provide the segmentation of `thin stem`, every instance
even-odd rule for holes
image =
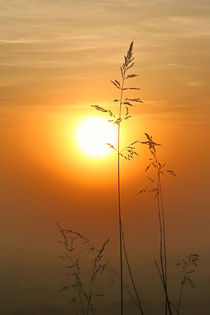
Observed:
[[[135,305],[138,307],[138,303],[133,295],[133,294],[125,282],[123,282],[124,288],[125,288],[132,299]],[[110,265],[110,266],[114,272],[119,278],[120,280],[120,277],[118,273],[112,265]]]
[[[91,294],[90,294],[87,301],[88,301],[87,315],[89,315],[89,311],[91,310],[92,314],[95,314],[94,310],[91,304],[92,296]]]
[[[172,314],[171,307],[171,305],[176,312],[177,312],[177,311],[173,304],[170,302],[166,288],[164,279],[162,273],[161,269],[160,269],[158,264],[156,260],[154,260],[155,264],[156,267],[162,283],[166,299],[166,302],[167,310],[169,310],[169,313]]]
[[[118,206],[119,224],[119,228],[120,248],[120,271],[121,289],[121,315],[123,315],[124,311],[123,298],[123,266],[122,247],[122,227],[121,208],[121,199],[120,180],[120,121],[118,124],[118,151],[117,149],[118,157],[117,163],[118,165]],[[121,119],[122,103],[123,95],[123,91],[125,76],[125,72],[124,72],[122,80],[120,98],[119,118],[120,119]]]
[[[160,171],[158,168],[157,173],[158,191],[157,199],[158,207],[158,214],[160,229],[160,262],[162,275],[164,286],[164,290],[166,294],[167,288],[166,282],[165,265],[165,253],[163,245],[164,241],[164,233],[163,220],[162,222],[163,217],[161,209],[160,193],[161,189],[160,180]],[[165,315],[167,315],[168,314],[167,299],[166,297],[165,302]],[[158,161],[157,163],[157,168],[158,166]]]
[[[154,260],[155,264],[156,267],[159,275],[162,283],[163,285],[164,288],[164,279],[163,279],[161,271],[158,264],[156,260]]]
[[[81,290],[79,290],[79,294],[77,295],[79,295],[79,299],[81,308],[82,315],[84,315],[84,308],[82,299],[81,294]]]
[[[164,252],[164,256],[165,272],[165,279],[167,285],[167,251],[166,240],[166,236],[165,219],[164,210],[163,197],[161,183],[160,172],[159,175],[159,180],[160,196],[162,217],[163,233]]]
[[[167,260],[166,245],[166,241],[165,222],[164,211],[162,191],[160,173],[160,169],[158,169],[158,210],[159,220],[161,228],[160,227],[161,233],[161,248],[160,253],[161,263],[162,277],[164,281],[165,301],[165,314],[167,315],[169,310],[170,315],[172,314],[171,308],[168,296],[167,279]],[[157,165],[159,164],[158,162]]]
[[[161,215],[160,202],[160,198],[159,191],[160,193],[159,177],[159,173],[157,177],[158,186],[157,199],[158,215],[159,224],[160,236],[160,259],[161,269],[162,277],[165,284],[165,274],[163,258],[163,233],[162,220]]]
[[[181,283],[181,287],[180,291],[178,304],[177,307],[177,315],[180,315],[180,310],[181,304],[183,293],[184,288],[184,284],[185,274],[184,277]]]
[[[123,228],[122,227],[122,232],[123,244],[124,252],[125,256],[128,269],[131,280],[134,290],[138,304],[138,308],[139,308],[141,314],[144,315],[143,309],[141,303],[138,293],[134,280],[130,264],[128,258],[126,246],[125,241]]]
[[[91,304],[91,296],[88,296],[83,288],[80,283],[79,283],[81,291],[82,292],[85,299],[86,299],[87,305],[87,315],[88,315],[90,310],[91,310],[92,314],[94,314],[94,311]]]
[[[165,279],[166,293],[167,291],[167,253],[166,240],[166,236],[165,219],[164,212],[163,197],[161,183],[160,172],[158,173],[159,181],[159,191],[160,195],[161,209],[162,222],[163,232],[163,243],[164,261],[164,267]],[[166,303],[165,307],[167,308],[167,300]],[[167,314],[167,310],[165,313]]]

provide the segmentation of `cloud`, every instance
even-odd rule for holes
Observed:
[[[173,16],[152,18],[147,20],[143,22],[143,26],[144,26],[146,31],[151,32],[155,34],[159,34],[160,38],[162,37],[175,38],[173,37],[182,38],[209,38],[210,34],[210,22],[209,18],[201,17],[179,16]]]
[[[202,69],[191,66],[180,64],[168,63],[167,65],[172,68],[180,69],[189,70],[200,70]]]
[[[105,76],[109,70],[112,71],[112,67],[122,61],[122,56],[131,40],[135,38],[135,56],[141,71],[154,71],[158,72],[167,71],[178,68],[188,71],[197,70],[207,71],[208,65],[204,62],[199,64],[194,62],[195,54],[202,58],[210,44],[210,23],[202,6],[208,4],[201,0],[199,9],[196,1],[192,0],[189,7],[189,0],[184,0],[178,5],[176,1],[156,0],[152,1],[134,0],[106,0],[100,1],[92,0],[88,1],[82,0],[74,1],[68,0],[52,1],[32,0],[12,0],[8,1],[0,0],[0,67],[4,75],[0,82],[1,86],[23,86],[27,83],[28,88],[34,89],[34,85],[37,81],[46,82],[63,78],[89,78],[95,72]],[[203,81],[199,78],[191,81]],[[191,51],[191,61],[188,55]],[[57,90],[56,85],[53,90]]]
[[[188,84],[190,87],[200,87],[204,85],[204,82],[202,81],[189,81]]]

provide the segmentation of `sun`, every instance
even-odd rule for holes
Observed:
[[[100,117],[90,117],[92,118],[87,118],[84,122],[80,124],[77,130],[76,137],[77,135],[77,142],[80,149],[87,155],[91,157],[101,157],[105,156],[110,153],[112,149],[106,144],[109,143],[115,146],[117,141],[117,130],[115,126],[106,120]]]

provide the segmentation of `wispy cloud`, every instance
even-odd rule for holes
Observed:
[[[194,0],[184,0],[178,5],[176,1],[158,0],[149,1],[137,0],[104,0],[100,1],[92,0],[87,2],[83,0],[74,1],[64,0],[59,1],[55,0],[48,1],[36,0],[12,0],[8,1],[0,0],[0,68],[5,77],[0,80],[1,86],[23,86],[31,81],[31,89],[34,89],[33,84],[38,81],[43,82],[49,87],[49,81],[71,80],[71,78],[90,78],[92,74],[104,76],[112,69],[113,65],[117,65],[130,40],[135,39],[135,56],[138,61],[137,66],[140,73],[149,73],[154,77],[155,73],[167,72],[178,69],[190,72],[196,70],[207,72],[209,68],[206,51],[210,48],[210,23],[204,8],[209,4],[202,0],[198,3]],[[204,80],[200,77],[195,78],[189,74],[189,86],[197,85]],[[53,92],[58,88],[54,84]],[[200,57],[201,63],[196,62]],[[76,80],[71,84],[77,84]],[[15,94],[18,98],[18,90]]]
[[[204,86],[204,82],[202,81],[196,80],[198,81],[189,81],[188,84],[189,86],[194,88],[195,87],[200,87]]]
[[[209,38],[210,34],[210,22],[209,18],[205,17],[201,17],[179,16],[175,16],[171,16],[163,17],[158,17],[149,19],[143,22],[143,26],[145,27],[148,32],[154,32],[154,34],[159,34],[160,37],[165,37],[172,38],[176,37],[181,39],[182,38]]]
[[[178,69],[191,70],[201,70],[201,68],[199,68],[187,65],[180,64],[168,63],[167,65],[172,68]]]

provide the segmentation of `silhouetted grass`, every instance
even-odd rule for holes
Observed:
[[[178,301],[176,308],[177,312],[176,310],[177,315],[180,315],[181,307],[181,305],[183,297],[184,287],[187,286],[188,283],[192,289],[193,288],[195,287],[193,282],[191,278],[193,272],[194,273],[195,272],[199,262],[200,258],[198,254],[190,254],[189,256],[185,256],[181,261],[176,264],[179,268],[180,267],[183,274],[183,277],[181,283],[179,296]]]
[[[98,296],[102,296],[103,292],[95,292],[95,284],[98,277],[106,271],[109,266],[113,273],[117,275],[120,281],[120,314],[124,315],[124,289],[126,289],[138,309],[139,314],[144,315],[142,304],[135,282],[130,262],[128,256],[123,226],[121,198],[122,200],[121,183],[121,158],[131,160],[139,154],[136,151],[136,144],[140,143],[147,146],[151,155],[149,162],[145,170],[147,173],[152,167],[155,172],[155,177],[147,176],[148,180],[152,183],[152,188],[146,188],[139,191],[138,194],[146,192],[153,193],[156,201],[159,227],[159,258],[154,261],[160,278],[164,294],[165,301],[164,306],[164,315],[171,315],[175,314],[180,315],[180,311],[183,297],[184,288],[188,284],[194,287],[191,277],[199,260],[199,255],[193,254],[187,256],[180,262],[176,264],[181,267],[183,274],[181,282],[179,295],[177,303],[173,303],[168,291],[168,275],[167,252],[166,218],[163,198],[162,175],[166,173],[173,176],[177,176],[174,171],[166,168],[166,164],[159,161],[157,150],[161,145],[153,140],[152,136],[145,132],[146,140],[142,141],[137,140],[122,148],[121,143],[121,123],[131,118],[130,110],[135,104],[142,103],[141,98],[132,98],[124,96],[127,90],[139,90],[139,88],[125,86],[128,79],[136,78],[137,74],[128,74],[128,71],[134,66],[133,47],[133,41],[132,41],[122,63],[120,70],[121,80],[110,80],[120,95],[113,100],[113,105],[117,105],[117,109],[113,110],[109,108],[105,108],[98,105],[90,105],[97,110],[108,115],[108,121],[116,125],[118,129],[118,136],[117,147],[110,143],[106,144],[117,153],[117,191],[118,209],[119,241],[120,271],[118,273],[108,260],[105,259],[104,253],[109,240],[108,238],[99,249],[92,245],[88,238],[77,232],[64,229],[58,224],[58,228],[62,236],[62,241],[59,242],[65,247],[65,255],[60,257],[68,261],[67,269],[72,271],[66,275],[71,277],[72,284],[64,285],[59,292],[69,289],[74,291],[72,302],[79,305],[80,314],[95,314],[94,299]],[[81,273],[81,257],[85,251],[92,255],[90,276],[89,281],[86,285]],[[133,290],[132,292],[124,279],[124,263],[126,264]],[[77,251],[78,247],[78,243],[83,246],[83,250]],[[123,258],[124,253],[125,262]]]
[[[73,297],[71,302],[80,306],[80,310],[81,314],[95,314],[94,298],[103,296],[103,293],[96,290],[95,284],[98,277],[105,272],[108,266],[108,262],[104,256],[104,252],[108,243],[109,243],[109,239],[106,240],[98,250],[93,244],[92,244],[88,238],[81,234],[72,230],[67,229],[63,229],[58,223],[57,225],[60,233],[63,239],[58,242],[64,246],[65,252],[64,256],[58,256],[68,262],[65,268],[69,271],[65,275],[71,278],[70,279],[71,284],[67,284],[60,289],[59,292],[69,289],[73,290]],[[83,254],[86,253],[91,254],[91,267],[90,267],[88,280],[85,281],[84,277],[82,275],[82,268],[81,259]]]
[[[120,67],[121,77],[120,81],[115,79],[110,81],[119,92],[119,97],[113,100],[113,102],[118,104],[118,111],[116,115],[111,109],[107,109],[102,107],[98,105],[90,105],[95,108],[95,109],[107,114],[112,117],[107,120],[111,123],[116,124],[118,128],[117,148],[115,148],[113,144],[107,143],[108,146],[117,152],[117,187],[118,209],[119,234],[120,264],[120,276],[121,282],[120,289],[120,293],[121,315],[125,314],[124,313],[124,299],[123,284],[124,280],[123,265],[123,251],[124,251],[126,262],[128,269],[131,281],[136,297],[139,309],[141,314],[144,314],[141,302],[137,290],[128,257],[125,242],[125,238],[123,230],[122,212],[121,197],[121,167],[120,162],[121,158],[125,158],[127,160],[133,159],[134,155],[138,155],[135,148],[135,144],[139,141],[134,141],[129,145],[124,148],[121,148],[121,124],[123,120],[127,120],[131,118],[129,107],[133,107],[135,103],[141,103],[142,101],[138,98],[128,98],[124,96],[125,91],[132,90],[140,90],[136,87],[131,87],[125,86],[127,80],[134,78],[138,75],[134,74],[128,74],[128,72],[134,65],[133,46],[134,42],[132,41],[130,45],[126,55],[124,57],[124,61]]]
[[[161,177],[164,173],[166,164],[165,163],[161,164],[158,158],[156,147],[161,145],[155,142],[154,142],[152,137],[145,132],[146,137],[146,141],[140,143],[147,145],[151,154],[150,162],[146,168],[146,173],[150,167],[154,168],[156,172],[156,180],[154,180],[149,177],[148,179],[156,184],[151,191],[154,193],[157,200],[158,218],[159,222],[160,244],[160,261],[155,260],[155,265],[157,268],[163,287],[165,295],[165,315],[169,314],[171,315],[172,313],[171,307],[171,303],[169,299],[168,290],[168,286],[167,263],[167,256],[166,235],[165,214],[163,200],[163,194],[161,182]],[[166,170],[170,174],[176,176],[174,171]]]
[[[189,270],[188,271],[189,267],[196,266],[196,264],[199,259],[199,255],[196,254],[184,257],[186,258],[181,261],[183,262],[176,264],[182,267],[184,274],[183,278],[181,282],[181,288],[179,297],[179,301],[177,306],[173,303],[169,297],[168,286],[167,259],[167,250],[166,227],[165,210],[164,206],[163,197],[163,192],[161,179],[163,174],[167,173],[173,176],[176,176],[176,173],[172,170],[166,168],[166,163],[161,163],[158,158],[157,149],[162,144],[156,143],[153,139],[149,134],[145,133],[146,141],[141,141],[140,143],[148,146],[151,156],[149,163],[144,171],[147,172],[151,168],[155,169],[155,178],[147,176],[148,180],[153,184],[153,187],[149,189],[144,189],[140,190],[137,194],[148,192],[153,193],[157,201],[157,207],[159,227],[160,244],[159,245],[159,261],[156,260],[154,261],[162,284],[165,297],[165,315],[169,314],[172,315],[173,311],[179,315],[184,285],[188,282],[192,284],[190,274],[195,271]]]

